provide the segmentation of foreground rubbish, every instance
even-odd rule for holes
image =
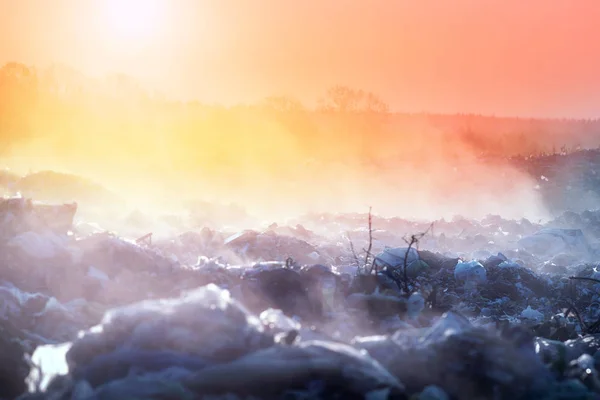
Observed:
[[[222,232],[206,228],[183,233],[170,239],[125,238],[97,227],[85,230],[81,221],[75,221],[77,204],[47,205],[20,198],[0,199],[0,302],[0,399],[50,400],[103,399],[505,399],[600,399],[600,267],[597,262],[599,232],[586,224],[594,214],[564,216],[545,225],[499,219],[438,221],[434,233],[424,236],[418,246],[403,245],[403,236],[392,232],[424,232],[428,226],[398,219],[374,219],[378,232],[364,232],[365,216],[307,216],[290,228],[273,224],[263,231]],[[326,234],[336,229],[351,232],[340,236]]]

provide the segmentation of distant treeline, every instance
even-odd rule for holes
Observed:
[[[142,168],[223,172],[248,165],[262,165],[274,173],[284,174],[288,165],[307,159],[323,162],[390,164],[404,160],[418,163],[419,156],[431,151],[449,157],[461,157],[467,152],[474,155],[504,156],[558,152],[565,148],[594,148],[600,146],[600,120],[505,118],[466,114],[454,115],[392,113],[387,104],[375,94],[343,86],[334,86],[324,93],[316,108],[310,110],[294,98],[273,96],[257,104],[228,107],[170,100],[145,90],[132,78],[122,75],[113,75],[100,79],[90,78],[70,68],[57,66],[41,70],[18,63],[9,63],[0,68],[0,155],[13,155],[34,145],[42,147],[54,156],[87,160],[101,160],[109,154],[112,161],[128,166],[135,154],[135,163]]]

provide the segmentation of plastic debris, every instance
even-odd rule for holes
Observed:
[[[8,367],[0,368],[0,398],[64,400],[115,398],[366,398],[370,399],[411,398],[436,400],[481,398],[542,399],[592,398],[600,393],[596,366],[600,357],[600,297],[597,292],[599,272],[597,264],[600,212],[570,213],[546,224],[506,220],[492,215],[479,222],[461,218],[437,223],[434,235],[413,248],[389,247],[403,243],[397,232],[426,230],[428,225],[394,219],[378,219],[370,266],[363,267],[364,254],[356,258],[344,237],[325,233],[348,226],[356,232],[354,252],[363,248],[364,218],[353,215],[310,215],[290,227],[277,224],[264,231],[214,229],[186,227],[179,236],[138,241],[80,223],[73,227],[74,206],[43,206],[20,197],[0,203],[0,258],[3,266],[0,287],[0,351]]]
[[[487,273],[485,268],[482,264],[477,261],[472,261],[468,262],[458,262],[454,270],[454,276],[457,281],[465,282],[469,283],[484,284],[487,280]]]

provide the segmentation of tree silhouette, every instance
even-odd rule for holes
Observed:
[[[341,85],[337,85],[328,89],[324,97],[319,100],[319,109],[323,111],[329,111],[345,113],[389,113],[389,107],[380,97],[370,92],[355,89]]]
[[[378,164],[388,166],[420,148],[424,152],[433,139],[459,155],[467,147],[471,152],[492,154],[502,157],[519,153],[526,154],[545,149],[550,152],[553,145],[596,147],[600,141],[600,120],[497,118],[475,115],[403,114],[391,113],[387,104],[377,95],[368,91],[341,85],[331,87],[323,94],[316,109],[309,108],[293,97],[273,96],[265,99],[259,104],[232,107],[175,101],[146,92],[135,80],[120,73],[95,79],[67,66],[55,65],[42,71],[15,61],[0,67],[0,156],[18,144],[39,138],[52,156],[93,162],[103,160],[108,153],[117,162],[129,167],[159,171],[170,170],[195,176],[212,176],[225,169],[247,170],[249,166],[264,164],[277,173],[285,172],[282,165],[295,165],[294,158],[310,158],[320,162]],[[468,120],[471,131],[461,131]],[[435,129],[435,135],[431,136],[430,127]]]

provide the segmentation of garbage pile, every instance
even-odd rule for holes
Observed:
[[[0,300],[0,399],[283,399],[507,399],[591,399],[600,397],[600,273],[596,211],[565,214],[545,225],[491,216],[481,221],[462,219],[424,224],[396,219],[373,218],[374,229],[365,229],[365,215],[311,215],[287,225],[271,225],[262,231],[223,232],[207,228],[163,240],[152,240],[150,233],[141,238],[125,238],[111,232],[77,230],[77,204],[46,205],[22,198],[0,199]],[[404,242],[405,233],[427,232]]]
[[[524,157],[514,157],[509,160],[510,164],[519,170],[528,174],[536,181],[535,189],[543,196],[545,205],[554,212],[559,212],[568,210],[577,211],[583,211],[591,207],[595,207],[600,190],[600,176],[597,172],[600,164],[600,148],[571,151],[563,150],[552,154]]]

